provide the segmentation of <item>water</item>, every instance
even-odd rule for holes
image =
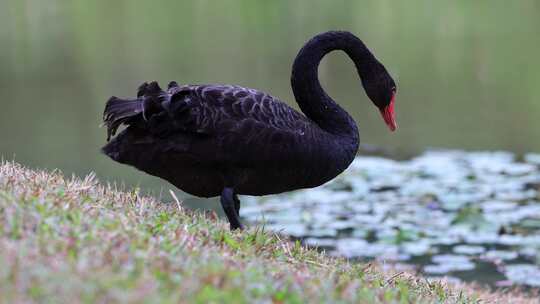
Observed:
[[[2,0],[0,8],[0,155],[32,167],[59,168],[67,174],[84,175],[93,170],[101,180],[134,185],[170,200],[167,183],[111,161],[97,151],[105,142],[105,130],[99,127],[104,103],[110,95],[133,96],[138,85],[145,80],[176,81],[183,83],[231,83],[264,90],[296,107],[289,84],[290,67],[295,55],[305,40],[317,33],[331,29],[347,29],[361,37],[388,69],[398,84],[397,116],[400,129],[394,134],[388,132],[377,111],[367,100],[350,61],[342,53],[331,53],[320,66],[320,77],[327,91],[346,108],[359,123],[362,142],[382,147],[396,157],[417,155],[430,146],[474,150],[505,150],[519,153],[540,152],[540,105],[537,87],[540,82],[540,3],[534,0],[512,1],[458,1],[443,3],[428,1],[326,1],[322,0],[284,1],[161,1],[157,4],[149,1],[78,1]],[[188,206],[220,209],[216,201],[191,198],[178,193]]]

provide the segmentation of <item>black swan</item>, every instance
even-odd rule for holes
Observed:
[[[107,127],[107,142],[102,151],[115,161],[133,166],[149,174],[163,178],[185,192],[202,197],[221,196],[221,203],[232,229],[243,229],[239,217],[240,202],[237,195],[265,195],[318,186],[332,179],[347,168],[355,157],[359,143],[358,129],[352,117],[326,94],[318,80],[318,65],[325,55],[334,50],[343,50],[354,62],[367,95],[380,111],[385,122],[392,131],[396,129],[394,109],[396,86],[390,75],[359,38],[346,31],[330,31],[317,35],[307,42],[297,55],[292,68],[291,85],[297,102],[304,115],[290,107],[285,103],[261,91],[232,85],[211,84],[203,85],[179,85],[175,82],[170,83],[164,92],[156,82],[144,83],[138,89],[137,98],[131,99],[109,98],[104,111],[104,123]],[[121,124],[128,127],[111,140]]]

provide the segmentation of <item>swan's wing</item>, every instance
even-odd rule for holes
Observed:
[[[170,91],[171,97],[169,112],[178,126],[183,126],[184,130],[211,135],[224,135],[228,133],[241,133],[247,137],[246,128],[255,126],[259,129],[265,129],[271,132],[283,132],[301,135],[311,122],[304,116],[283,102],[261,91],[230,85],[202,85],[200,86],[182,86]]]
[[[182,133],[186,132],[200,135],[201,140],[188,150],[206,160],[212,159],[218,162],[251,167],[262,161],[281,162],[283,163],[300,159],[305,149],[302,143],[307,136],[312,133],[313,126],[310,120],[281,101],[263,92],[238,86],[224,85],[203,85],[199,86],[182,86],[172,90],[168,112],[168,116],[173,118],[163,119],[173,125],[166,126],[167,130],[178,130]],[[172,131],[171,139],[176,137]]]

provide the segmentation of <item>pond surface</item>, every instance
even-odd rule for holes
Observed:
[[[513,284],[540,287],[540,154],[528,154],[518,162],[512,153],[503,152],[429,151],[406,162],[374,157],[358,157],[347,171],[334,180],[320,187],[259,199],[243,199],[242,216],[252,222],[264,223],[267,229],[284,232],[300,239],[306,244],[319,247],[334,255],[357,259],[374,259],[395,264],[399,267],[416,269],[429,276],[446,276],[467,281],[474,280],[494,286],[509,286]]]

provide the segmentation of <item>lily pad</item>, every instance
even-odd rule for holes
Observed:
[[[437,274],[442,274],[452,272],[473,270],[475,267],[474,263],[470,261],[468,257],[460,255],[445,254],[443,255],[437,255],[432,257],[432,261],[437,264],[427,265],[423,268],[426,273]]]
[[[457,254],[473,255],[477,255],[485,252],[486,250],[483,246],[465,245],[460,245],[453,247],[453,252]]]
[[[459,255],[448,254],[445,254],[441,255],[436,255],[432,257],[432,261],[436,263],[443,264],[464,264],[470,261],[470,260],[467,256]]]
[[[513,260],[517,258],[518,257],[518,253],[514,251],[493,250],[486,252],[482,257],[489,260]]]
[[[303,243],[309,246],[318,247],[334,247],[336,243],[336,240],[332,238],[308,238],[303,240]]]
[[[426,254],[430,252],[433,253],[437,251],[436,248],[432,248],[431,243],[427,240],[423,240],[415,242],[406,243],[401,246],[402,250],[408,254],[415,256],[421,256]]]
[[[540,165],[540,154],[530,153],[526,154],[525,153],[524,159],[526,162],[537,165]]]
[[[493,212],[506,211],[511,210],[516,208],[517,204],[517,203],[505,201],[495,201],[489,200],[491,201],[486,201],[482,203],[482,208],[483,212]]]
[[[531,286],[536,287],[540,287],[540,267],[535,265],[523,264],[514,264],[512,265],[507,265],[504,271],[507,278],[512,281],[518,284],[522,284]]]
[[[336,250],[340,255],[351,258],[354,257],[375,257],[379,256],[383,254],[394,255],[398,255],[398,248],[395,246],[387,244],[375,243],[369,243],[363,240],[355,239],[341,239],[337,241]]]
[[[464,263],[437,264],[427,265],[423,268],[424,272],[432,274],[444,274],[454,272],[469,271],[474,269],[475,268],[475,264],[471,262],[462,262]]]

